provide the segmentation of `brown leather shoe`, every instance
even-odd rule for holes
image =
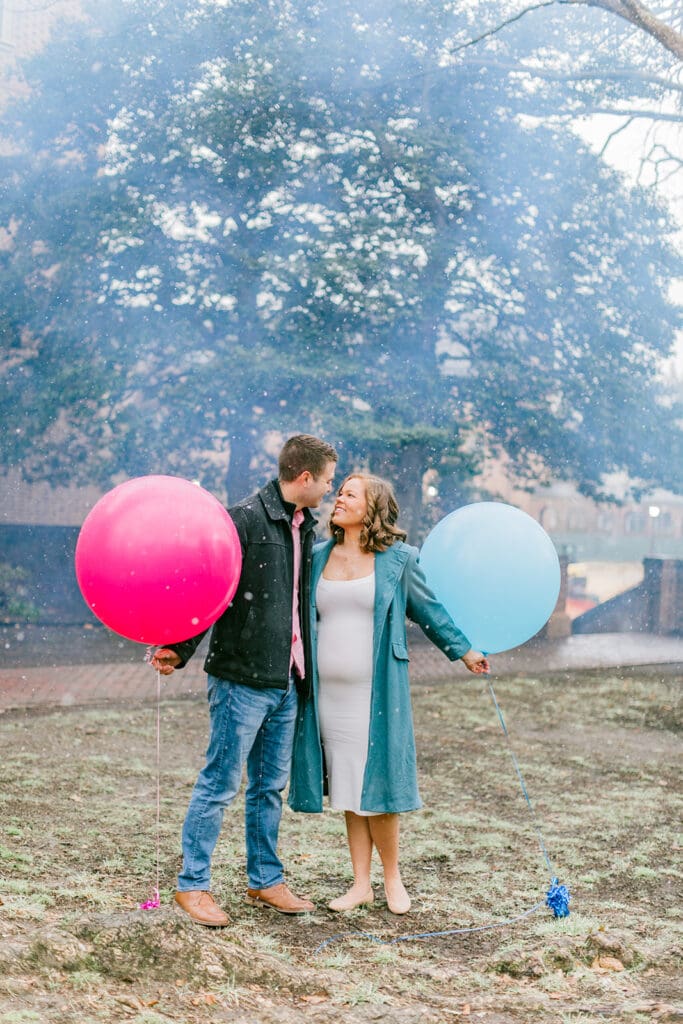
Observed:
[[[247,889],[246,901],[252,905],[257,905],[269,907],[283,914],[297,915],[307,913],[315,909],[314,904],[310,901],[299,897],[292,893],[286,884],[283,882],[264,889]]]
[[[175,901],[189,916],[192,920],[206,927],[224,927],[230,923],[229,917],[219,908],[210,892],[199,890],[195,891],[178,891],[175,895]]]

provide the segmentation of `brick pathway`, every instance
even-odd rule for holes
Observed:
[[[67,706],[113,702],[117,703],[155,701],[157,691],[157,675],[142,659],[142,651],[140,661],[40,667],[0,668],[0,711],[41,706]],[[552,672],[639,665],[667,665],[669,671],[680,670],[683,678],[683,638],[661,637],[643,634],[603,634],[574,636],[554,642],[532,642],[514,651],[491,657],[493,677],[530,674],[541,675]],[[438,650],[425,643],[414,643],[411,648],[411,680],[417,684],[470,678],[464,667],[451,665]],[[161,679],[162,699],[204,696],[206,686],[202,655],[198,654],[183,670]]]
[[[140,664],[120,663],[46,667],[24,667],[0,670],[0,709],[27,707],[39,705],[65,706],[111,702],[122,703],[156,700],[157,676],[152,669],[141,661]],[[162,698],[173,698],[204,694],[206,685],[201,659],[168,677],[162,677]]]

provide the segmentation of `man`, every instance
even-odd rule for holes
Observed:
[[[239,585],[231,604],[213,626],[204,668],[208,675],[210,734],[205,767],[199,772],[182,831],[183,863],[174,900],[194,921],[209,927],[224,927],[230,921],[210,894],[210,865],[225,810],[239,790],[245,760],[248,778],[245,805],[248,888],[246,901],[287,914],[304,914],[315,907],[290,891],[284,880],[283,868],[276,851],[282,807],[282,793],[289,775],[297,702],[297,687],[304,687],[310,655],[309,589],[314,520],[311,512],[331,489],[337,458],[334,448],[310,434],[289,438],[279,456],[279,477],[229,510],[240,538],[243,561]],[[184,666],[196,649],[204,633],[192,639],[157,649],[150,663],[164,675]]]

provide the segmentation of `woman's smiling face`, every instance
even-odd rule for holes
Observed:
[[[333,524],[343,529],[350,527],[362,525],[367,512],[366,488],[363,480],[351,476],[341,487],[336,499],[332,519]]]

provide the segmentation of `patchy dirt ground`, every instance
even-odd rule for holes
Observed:
[[[161,704],[161,809],[158,835],[162,909],[137,910],[156,885],[156,708],[146,705],[5,713],[0,718],[0,1024],[117,1022],[274,1024],[390,1021],[402,1024],[475,1020],[490,1024],[681,1022],[681,882],[680,675],[671,667],[499,680],[495,688],[537,817],[530,816],[486,682],[455,675],[452,682],[415,687],[414,698],[424,811],[404,816],[403,865],[415,909],[405,918],[393,918],[380,898],[373,908],[339,916],[325,910],[326,902],[347,887],[349,875],[341,815],[284,815],[281,848],[293,887],[310,895],[321,909],[307,917],[289,919],[245,905],[241,802],[228,812],[215,860],[214,891],[234,922],[217,933],[193,925],[171,907],[182,819],[206,742],[206,709],[202,700],[179,700]],[[571,917],[556,921],[543,903],[550,877],[539,836],[555,872],[572,891]]]

